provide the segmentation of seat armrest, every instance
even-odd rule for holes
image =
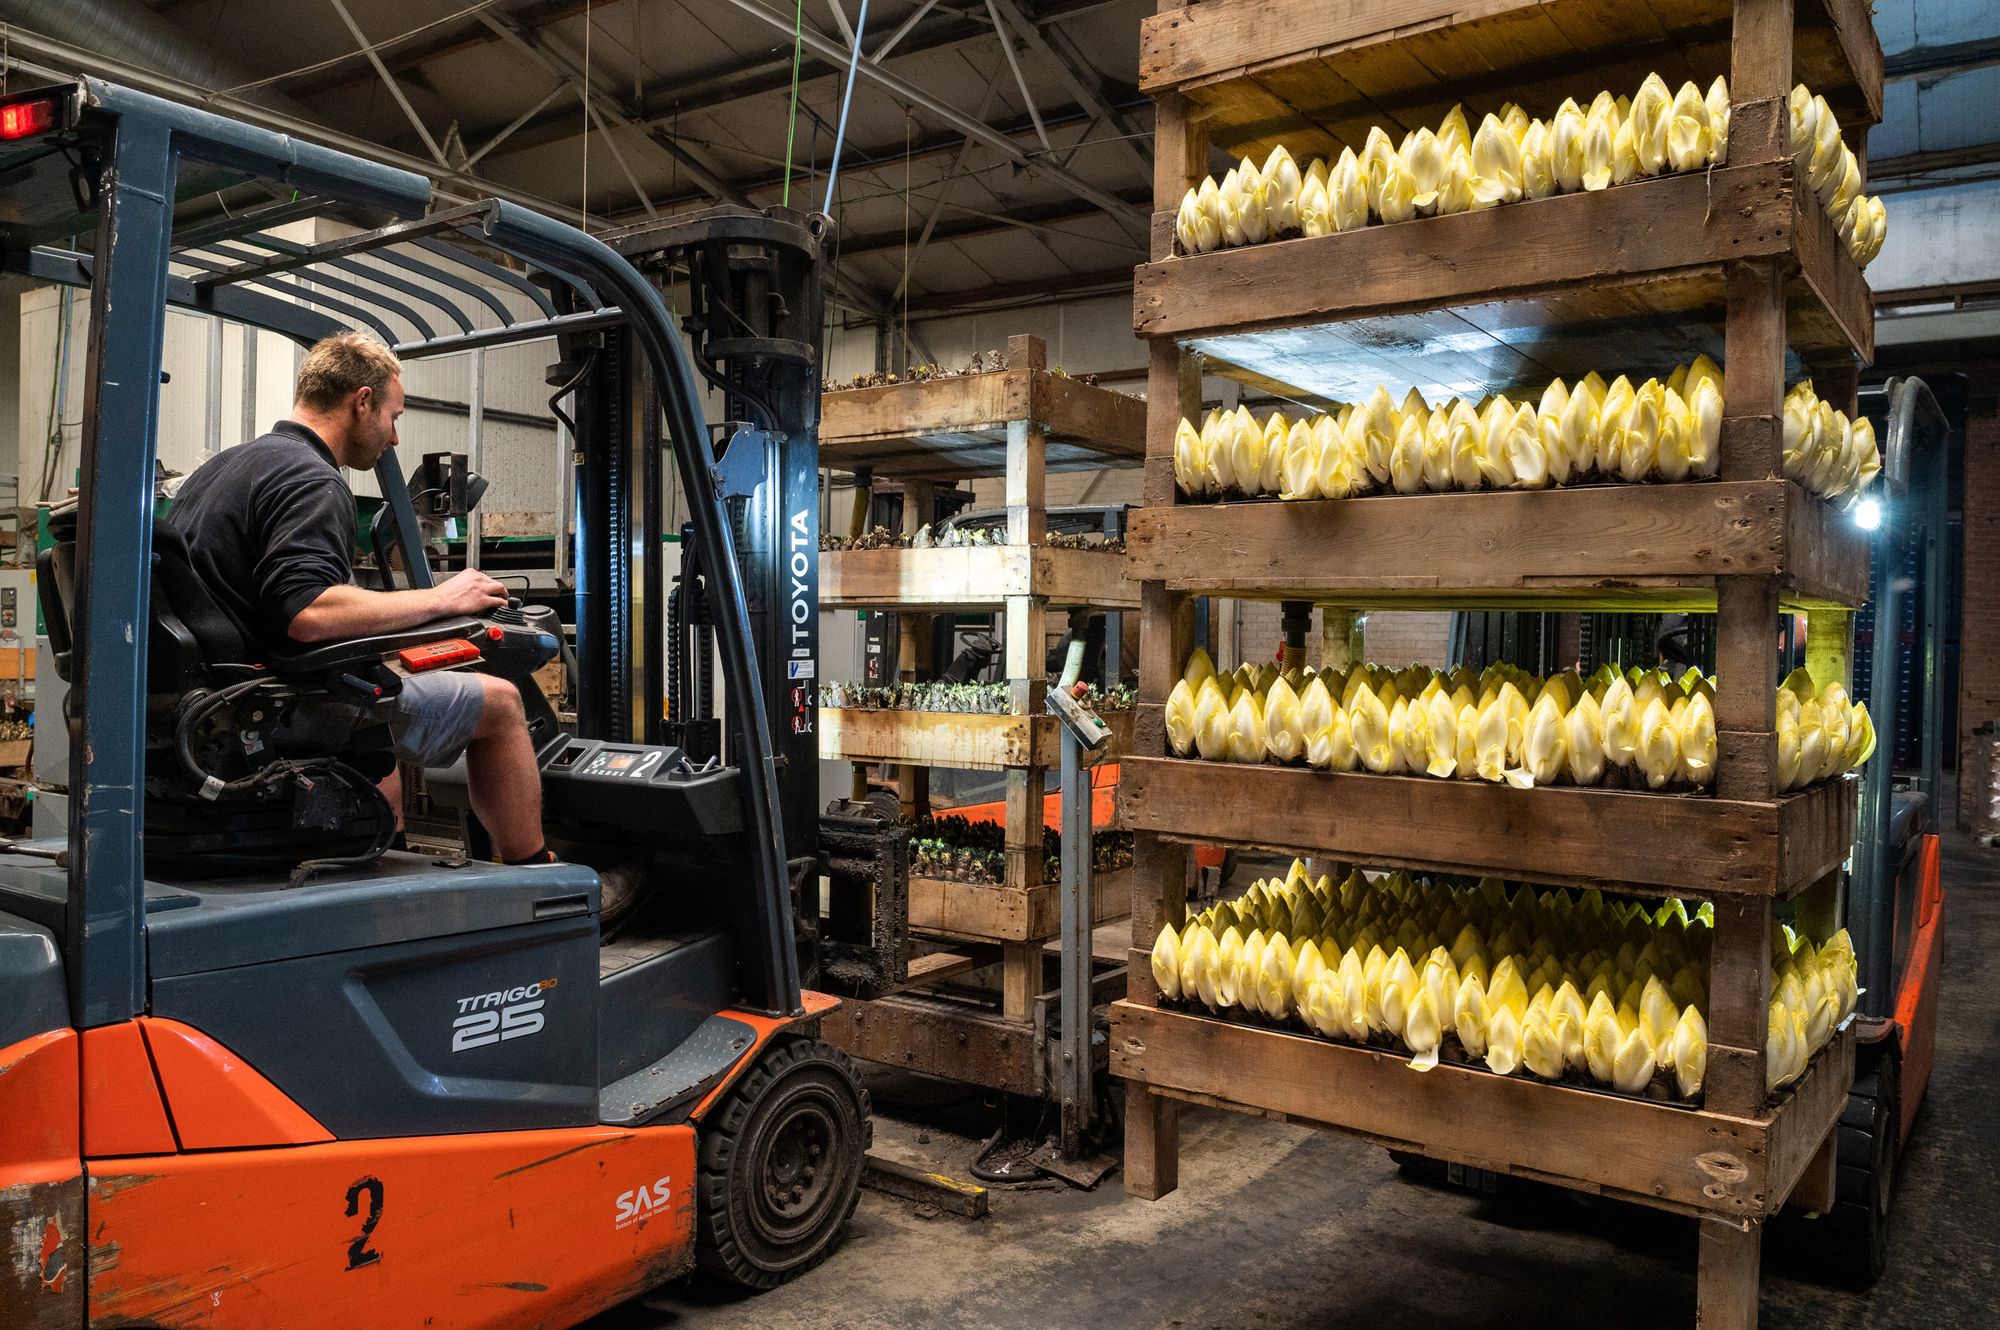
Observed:
[[[525,679],[558,653],[561,645],[553,635],[523,623],[503,609],[490,617],[455,616],[392,633],[338,641],[266,660],[269,671],[280,676],[317,675],[379,665],[402,650],[458,640],[470,642],[479,650],[476,657],[457,663],[462,667],[516,681]]]
[[[271,672],[280,676],[317,674],[375,664],[399,651],[453,639],[485,640],[485,626],[481,621],[467,616],[454,616],[391,633],[333,641],[282,655],[270,655],[264,663]]]

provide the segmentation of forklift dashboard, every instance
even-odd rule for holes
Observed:
[[[663,848],[686,844],[692,839],[730,836],[742,831],[740,772],[713,762],[698,766],[681,747],[570,738],[547,749],[542,766],[546,822],[559,833],[565,828],[616,828],[622,839]]]

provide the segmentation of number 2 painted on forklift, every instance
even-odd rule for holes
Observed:
[[[378,1262],[382,1255],[368,1246],[369,1239],[381,1218],[384,1202],[384,1187],[380,1180],[371,1176],[364,1176],[347,1189],[345,1200],[345,1214],[352,1218],[358,1214],[361,1194],[365,1191],[369,1197],[369,1203],[360,1234],[351,1240],[348,1247],[347,1269],[351,1271]]]

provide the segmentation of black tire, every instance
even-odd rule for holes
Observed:
[[[698,1151],[697,1263],[708,1273],[752,1289],[772,1289],[816,1266],[835,1248],[857,1204],[865,1157],[873,1138],[869,1099],[853,1063],[843,1052],[817,1040],[790,1035],[776,1040],[704,1124]]]
[[[1898,1064],[1892,1051],[1884,1049],[1856,1077],[1837,1127],[1837,1170],[1834,1209],[1826,1216],[1827,1242],[1822,1254],[1830,1281],[1860,1289],[1871,1287],[1886,1269],[1889,1252],[1889,1209],[1893,1191],[1900,1113]]]

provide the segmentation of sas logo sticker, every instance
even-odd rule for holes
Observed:
[[[672,1195],[669,1177],[662,1176],[649,1185],[643,1185],[617,1195],[614,1229],[621,1229],[663,1210],[669,1205]]]

